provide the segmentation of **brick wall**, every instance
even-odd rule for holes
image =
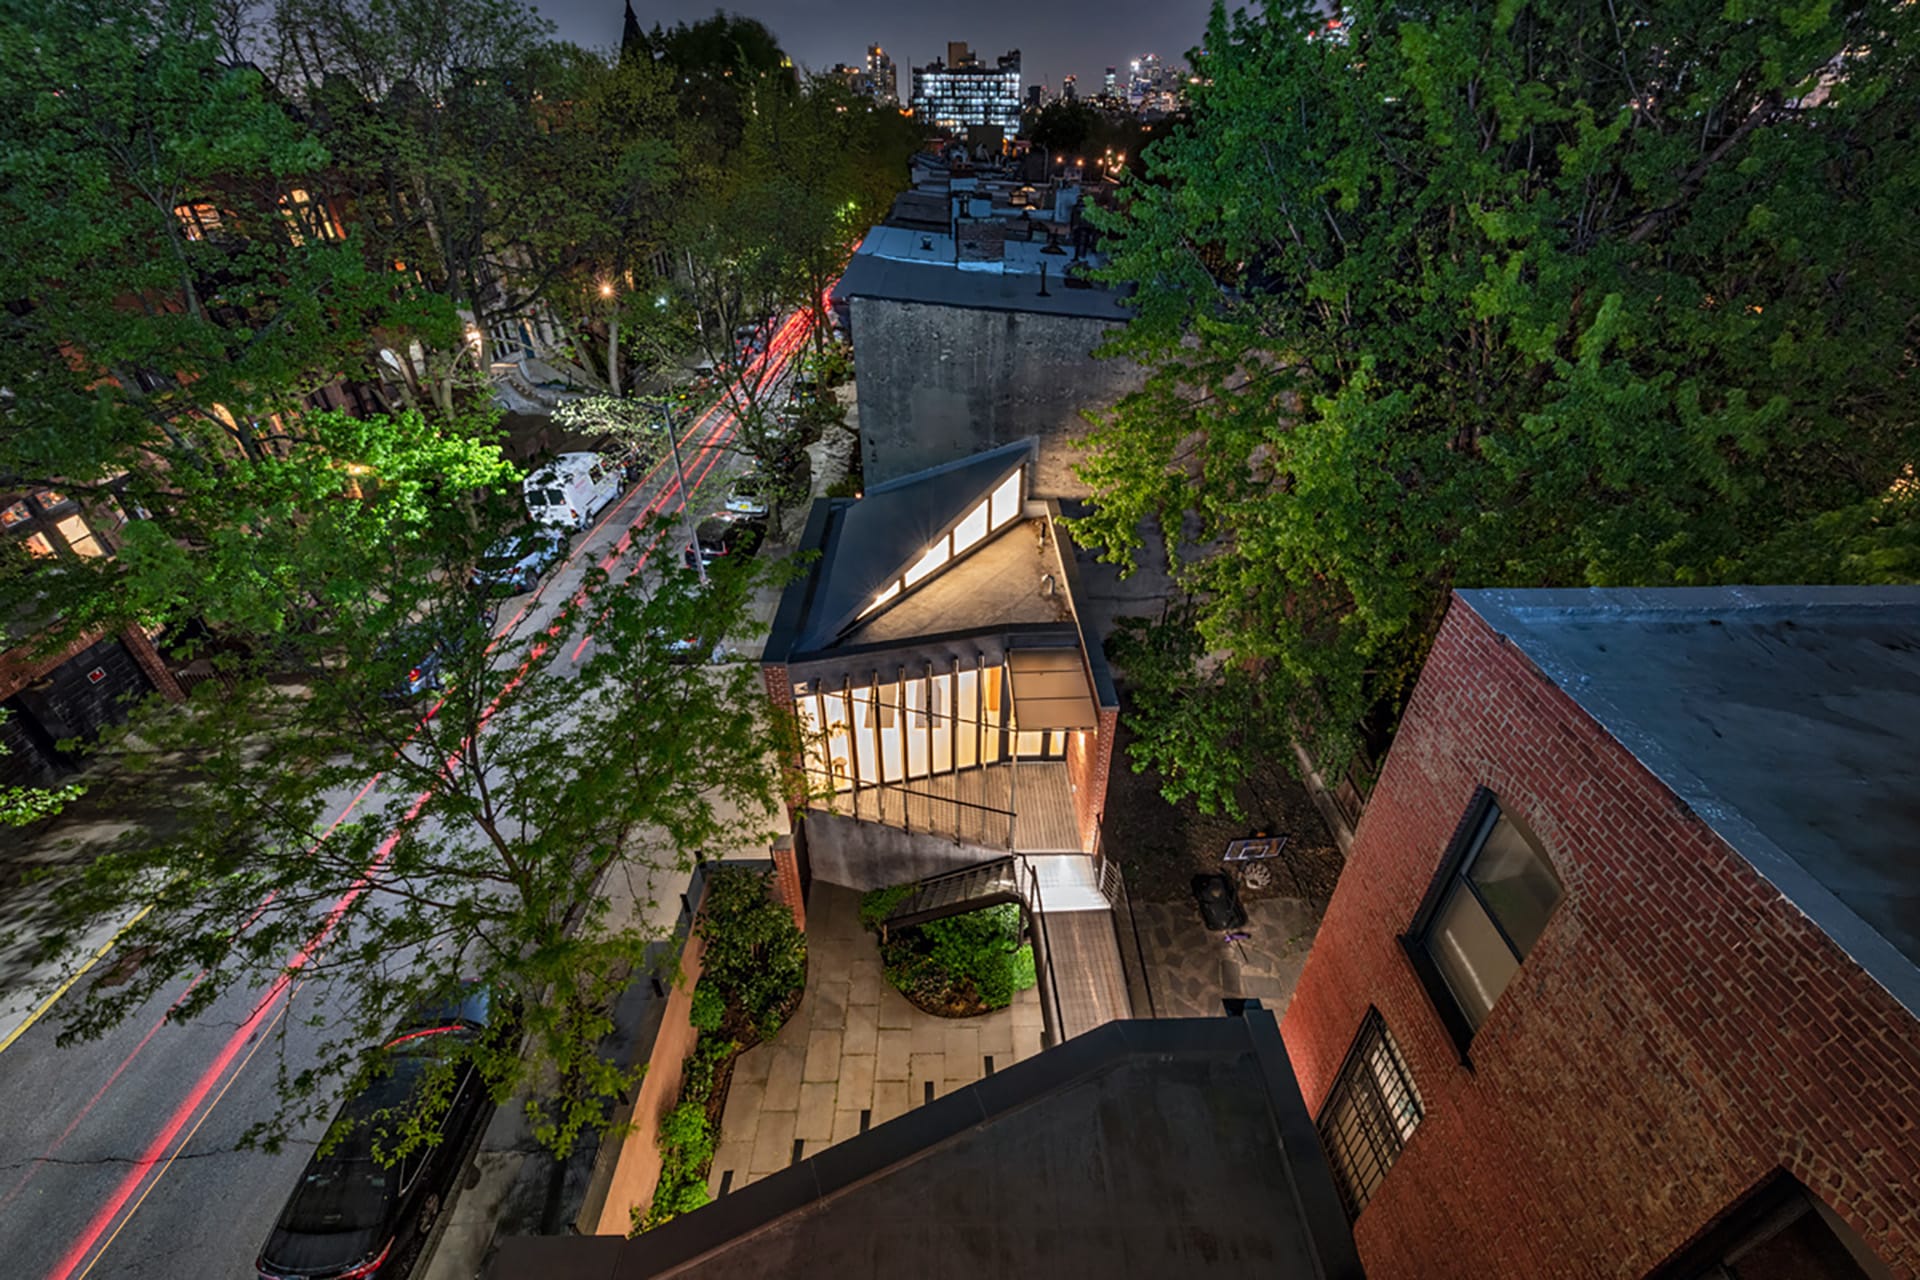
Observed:
[[[1378,1007],[1411,1067],[1427,1115],[1355,1226],[1370,1278],[1643,1276],[1776,1167],[1788,1170],[1837,1212],[1900,1277],[1920,1275],[1920,1025],[1512,647],[1456,600],[1433,648],[1282,1027],[1308,1106],[1317,1113],[1369,1004]],[[1468,1070],[1395,939],[1410,923],[1476,785],[1486,784],[1524,820],[1550,855],[1567,896],[1474,1040]]]
[[[1077,732],[1069,736],[1066,759],[1074,809],[1083,851],[1092,852],[1106,801],[1113,741],[1117,726],[1117,708],[1102,708],[1099,713],[1099,727],[1093,732]]]

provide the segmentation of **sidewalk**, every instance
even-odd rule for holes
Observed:
[[[883,981],[877,942],[858,922],[860,892],[816,881],[808,900],[808,979],[801,1006],[773,1041],[755,1047],[736,1061],[708,1186],[716,1198],[775,1172],[1040,1051],[1043,1018],[1036,989],[1018,993],[1011,1008],[965,1019],[940,1018],[915,1008]]]

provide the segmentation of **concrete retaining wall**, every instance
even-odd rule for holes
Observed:
[[[817,880],[865,891],[900,884],[1007,856],[1007,851],[958,842],[950,837],[908,831],[828,813],[808,811],[803,817],[812,876]]]

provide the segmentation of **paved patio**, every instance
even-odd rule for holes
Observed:
[[[877,943],[858,923],[859,892],[816,881],[807,906],[809,960],[806,990],[798,1010],[773,1041],[755,1047],[736,1061],[708,1187],[715,1196],[739,1188],[997,1070],[1041,1051],[1042,1015],[1036,989],[1018,993],[1011,1008],[968,1019],[939,1018],[916,1009],[883,981]]]
[[[1297,984],[1320,920],[1320,911],[1308,900],[1295,898],[1243,899],[1249,922],[1239,930],[1252,936],[1229,943],[1222,933],[1207,931],[1194,903],[1134,902],[1133,912],[1151,989],[1152,1017],[1221,1016],[1225,997],[1257,998],[1277,1015],[1284,1013]],[[1135,1009],[1136,1016],[1149,1016],[1145,1009]]]

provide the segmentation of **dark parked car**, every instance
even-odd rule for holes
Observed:
[[[489,549],[477,564],[468,582],[474,590],[503,595],[519,594],[532,590],[550,566],[564,556],[568,543],[565,530],[557,526],[543,525],[529,528],[502,539]]]
[[[416,625],[399,633],[381,646],[382,657],[389,658],[399,654],[415,655],[409,667],[386,693],[386,697],[397,700],[414,698],[425,692],[443,688],[442,672],[447,662],[461,653],[470,635],[464,628],[450,633],[441,632],[428,625]],[[480,629],[490,633],[497,622],[497,610],[489,606],[481,611],[477,619]]]
[[[494,1109],[486,1085],[470,1062],[454,1057],[457,1072],[439,1128],[439,1140],[387,1165],[375,1158],[376,1140],[416,1102],[416,1093],[457,1042],[507,1034],[512,1020],[487,989],[475,985],[453,1003],[424,1010],[401,1026],[386,1046],[390,1069],[345,1103],[334,1122],[339,1140],[309,1161],[257,1258],[256,1269],[262,1280],[375,1280],[398,1273],[406,1255],[431,1226],[458,1177],[470,1140]]]
[[[722,514],[703,519],[697,527],[695,540],[684,548],[684,561],[689,568],[695,568],[698,561],[711,565],[717,560],[733,556],[750,557],[757,548],[763,533],[763,527],[759,522],[741,519]]]

